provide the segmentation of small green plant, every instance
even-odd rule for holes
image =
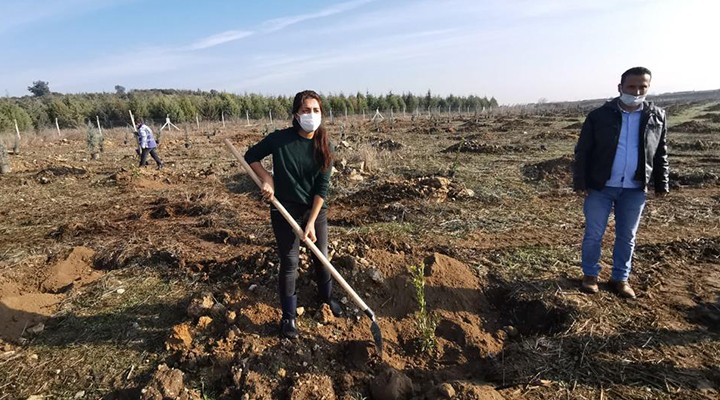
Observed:
[[[11,172],[11,168],[10,166],[9,159],[6,148],[5,148],[4,144],[0,143],[0,174],[6,174]]]
[[[367,396],[366,398],[362,393],[358,392],[354,392],[350,394],[350,399],[355,400],[367,400]]]
[[[457,172],[457,169],[459,165],[459,156],[461,151],[465,144],[465,139],[464,136],[461,140],[460,144],[458,146],[456,151],[454,160],[449,170],[448,175],[451,178],[453,178]]]
[[[87,129],[87,135],[86,139],[89,153],[90,153],[93,160],[98,160],[100,154],[103,150],[104,142],[104,138],[100,130],[95,127],[91,122],[88,122]]]
[[[412,265],[409,269],[412,279],[412,283],[415,289],[416,294],[416,298],[418,302],[419,308],[417,315],[416,325],[420,333],[420,350],[425,353],[429,353],[435,349],[436,343],[435,331],[438,324],[438,317],[427,310],[427,306],[425,298],[425,292],[424,265]]]

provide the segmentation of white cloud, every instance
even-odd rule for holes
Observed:
[[[209,36],[205,38],[198,40],[187,47],[190,50],[198,50],[205,49],[231,42],[253,35],[255,33],[251,31],[245,31],[231,30]]]
[[[267,32],[271,32],[280,30],[292,25],[300,23],[308,20],[320,18],[342,13],[356,8],[377,0],[356,0],[335,5],[314,13],[301,14],[296,16],[276,18],[266,21],[262,24],[263,30]]]
[[[3,0],[3,10],[0,14],[0,34],[28,25],[34,24],[49,20],[66,18],[86,14],[101,9],[111,7],[120,3],[130,2],[136,0],[65,0],[61,1],[39,0]]]

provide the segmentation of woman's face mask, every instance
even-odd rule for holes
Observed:
[[[320,113],[311,112],[313,113],[306,113],[298,115],[298,121],[302,129],[306,132],[313,132],[319,128],[322,121],[322,117]]]

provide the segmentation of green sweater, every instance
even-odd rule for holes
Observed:
[[[259,161],[272,153],[273,159],[273,176],[275,191],[275,197],[282,203],[294,203],[312,206],[315,194],[326,200],[328,191],[331,168],[324,172],[314,158],[314,147],[313,140],[304,138],[297,133],[295,127],[285,129],[276,131],[271,133],[262,140],[247,150],[244,157],[248,164]],[[325,202],[323,208],[327,207]]]

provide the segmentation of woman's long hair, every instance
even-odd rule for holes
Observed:
[[[329,140],[329,135],[325,129],[322,122],[320,126],[315,132],[313,137],[314,151],[314,157],[316,161],[321,167],[322,171],[325,171],[332,166],[332,155],[330,151]],[[296,94],[293,102],[292,113],[293,114],[292,125],[297,129],[302,129],[295,116],[299,111],[306,99],[311,98],[317,100],[320,106],[323,119],[325,114],[321,97],[315,92],[311,90],[305,90]]]

